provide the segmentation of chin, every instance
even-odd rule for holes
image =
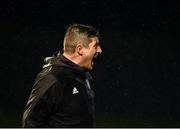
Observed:
[[[91,67],[87,69],[91,70],[94,69],[92,68],[94,67]]]
[[[93,68],[93,66],[91,66],[87,69],[92,70]]]
[[[83,67],[89,70],[92,70],[93,67],[91,66],[86,66],[88,67]]]

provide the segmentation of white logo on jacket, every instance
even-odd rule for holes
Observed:
[[[75,94],[79,93],[79,92],[75,86],[73,89],[73,94]]]

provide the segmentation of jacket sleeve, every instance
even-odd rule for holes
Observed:
[[[39,79],[36,79],[28,101],[24,111],[22,125],[24,127],[47,127],[47,122],[51,115],[54,110],[56,110],[57,104],[62,99],[63,89],[64,89],[62,84],[60,84],[58,80],[52,75],[45,75],[47,76]]]

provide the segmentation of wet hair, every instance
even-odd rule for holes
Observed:
[[[64,39],[64,44],[63,42],[64,48],[64,52],[66,52],[72,54],[75,52],[75,48],[77,44],[77,43],[81,42],[84,47],[87,47],[90,42],[91,42],[91,38],[94,37],[99,37],[99,32],[94,28],[92,26],[80,24],[72,24],[68,26],[66,32]]]

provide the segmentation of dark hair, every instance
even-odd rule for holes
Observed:
[[[64,51],[69,53],[73,53],[75,52],[75,48],[78,42],[81,41],[82,45],[86,47],[87,47],[90,42],[92,37],[99,37],[99,32],[94,28],[92,26],[80,24],[73,24],[69,25],[66,31],[66,33],[64,39]]]

